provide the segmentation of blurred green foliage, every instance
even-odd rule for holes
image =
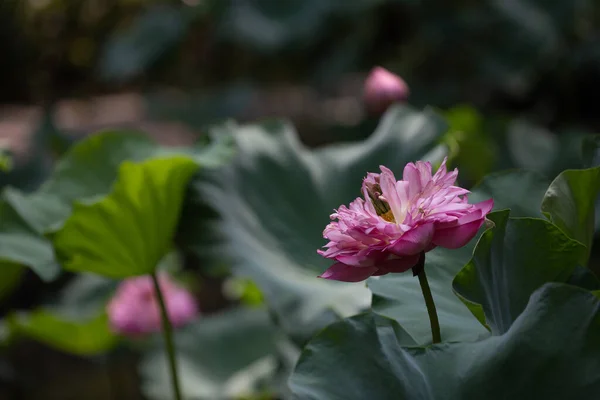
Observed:
[[[28,102],[46,106],[31,153],[35,155],[27,165],[18,165],[0,180],[30,191],[44,179],[50,166],[44,148],[61,155],[74,140],[57,128],[53,105],[58,99],[130,90],[142,93],[149,119],[179,121],[197,131],[228,118],[245,119],[268,116],[276,112],[292,116],[306,142],[313,144],[365,138],[374,128],[374,122],[361,117],[357,87],[347,88],[349,78],[363,75],[375,65],[383,65],[404,77],[411,89],[410,103],[419,107],[430,105],[441,108],[452,127],[444,142],[461,152],[451,154],[453,161],[464,168],[466,182],[475,183],[492,170],[517,166],[534,169],[552,178],[566,167],[576,167],[582,136],[600,130],[595,104],[600,100],[600,4],[591,0],[513,0],[509,1],[427,0],[288,0],[92,0],[84,2],[57,0],[7,0],[0,5],[0,40],[8,45],[0,64],[0,103]],[[353,105],[329,109],[319,100],[354,95]],[[282,87],[290,87],[291,100],[282,95],[268,101],[264,95]],[[175,91],[176,96],[163,96],[165,87]]]
[[[600,58],[597,29],[600,23],[600,6],[592,0],[514,0],[508,1],[428,0],[289,0],[284,2],[277,0],[93,0],[85,2],[71,2],[58,0],[28,1],[7,0],[0,8],[1,38],[13,48],[4,54],[1,73],[4,101],[32,99],[42,100],[119,88],[115,84],[137,87],[159,83],[179,86],[187,89],[225,86],[239,80],[271,84],[279,82],[306,82],[326,90],[344,74],[364,71],[376,64],[387,65],[404,77],[411,87],[412,102],[418,105],[430,104],[446,107],[465,102],[487,110],[497,109],[530,113],[542,123],[558,124],[578,118],[596,119],[591,104],[598,96],[600,85]]]

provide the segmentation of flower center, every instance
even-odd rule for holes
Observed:
[[[389,222],[394,223],[396,222],[393,214],[391,210],[391,209],[386,212],[387,213],[381,214],[377,214],[385,220]]]
[[[379,216],[388,222],[395,223],[395,219],[392,211],[388,203],[382,197],[380,184],[375,184],[367,186],[367,192],[372,203],[378,216]]]

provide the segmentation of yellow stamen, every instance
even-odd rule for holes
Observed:
[[[389,222],[394,223],[396,222],[392,211],[389,209],[388,211],[382,214],[377,214],[385,220]]]

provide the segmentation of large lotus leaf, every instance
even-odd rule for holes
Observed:
[[[73,202],[77,200],[93,199],[98,196],[104,196],[109,192],[116,177],[119,166],[124,160],[140,161],[150,157],[157,151],[158,146],[146,136],[132,132],[114,131],[109,131],[93,135],[73,146],[58,163],[50,178],[41,186],[39,190],[29,195],[25,195],[15,190],[9,191],[8,201],[28,223],[41,233],[45,233],[60,225],[70,214]]]
[[[587,247],[587,251],[581,260],[582,265],[586,265],[589,257],[595,228],[595,204],[600,188],[600,167],[581,170],[571,170],[563,171],[552,183],[546,193],[541,206],[544,215],[572,238],[577,240]]]
[[[600,290],[600,281],[592,269],[578,265],[574,270],[572,275],[566,283],[583,288],[589,290],[593,291]]]
[[[582,145],[583,168],[588,168],[595,167],[600,165],[600,135],[589,135],[584,138]],[[600,213],[595,213],[595,228],[596,230],[600,229]],[[596,206],[600,205],[600,196],[596,200]]]
[[[545,217],[565,231],[571,237],[578,240],[590,249],[594,231],[595,209],[595,203],[600,185],[600,167],[580,170],[568,170],[561,173],[551,182],[538,173],[530,171],[518,170],[495,173],[487,176],[473,189],[469,198],[473,203],[493,197],[494,201],[494,210],[511,209],[511,217]],[[581,261],[584,266],[587,262],[587,254]]]
[[[76,275],[53,299],[48,299],[44,306],[33,310],[9,314],[5,320],[9,338],[13,340],[19,340],[24,338],[36,341],[63,352],[82,356],[97,355],[105,353],[113,349],[118,343],[118,337],[110,331],[105,307],[116,287],[119,282],[92,274],[84,274]]]
[[[422,112],[406,107],[394,107],[387,113],[373,135],[363,142],[331,145],[311,151],[301,145],[291,127],[283,123],[269,123],[232,128],[239,151],[230,165],[200,175],[194,186],[199,198],[218,211],[219,217],[208,223],[205,214],[197,212],[201,205],[188,207],[183,219],[185,239],[199,255],[216,262],[231,261],[235,272],[253,279],[261,289],[275,316],[286,330],[304,339],[334,318],[336,314],[348,316],[369,305],[370,295],[364,284],[341,283],[317,278],[331,263],[315,252],[327,242],[321,236],[333,210],[359,196],[362,178],[370,171],[378,171],[378,165],[386,165],[400,176],[405,163],[429,157],[437,157],[444,151],[435,145],[445,128],[441,120],[429,111]],[[427,153],[438,149],[438,154]]]
[[[522,120],[515,120],[510,123],[508,127],[507,136],[508,143],[514,163],[520,167],[529,170],[537,171],[543,173],[551,169],[557,158],[561,147],[558,136],[541,127]]]
[[[281,338],[264,310],[239,308],[200,318],[175,333],[175,341],[177,350],[178,370],[183,393],[185,399],[210,400],[230,399],[255,394],[261,383],[268,384],[277,369],[277,341]],[[147,398],[160,400],[167,399],[172,395],[169,371],[162,339],[156,341],[155,346],[144,355],[140,367],[140,371],[143,381],[142,388]]]
[[[223,8],[219,28],[217,32],[220,39],[237,43],[262,52],[272,53],[280,51],[293,44],[300,43],[304,46],[314,44],[318,39],[322,39],[323,32],[328,26],[327,20],[335,15],[338,19],[363,17],[376,10],[376,7],[391,0],[355,0],[351,2],[341,2],[333,0],[293,0],[281,1],[250,0],[242,2],[232,2]]]
[[[502,334],[508,331],[513,322],[521,313],[527,304],[532,293],[547,282],[567,282],[573,274],[580,258],[585,251],[585,246],[567,236],[556,226],[542,219],[526,218],[509,218],[509,211],[493,213],[489,217],[495,224],[494,228],[485,232],[477,244],[472,259],[455,277],[453,287],[481,322],[490,328],[493,334]]]
[[[105,308],[118,285],[119,281],[88,273],[79,273],[54,296],[46,300],[43,307],[34,310],[8,314],[6,321],[6,326],[9,339],[17,340],[23,338],[31,339],[61,351],[77,355],[98,355],[111,350],[118,342],[117,335],[110,331]],[[172,261],[168,255],[159,263],[159,268],[167,268]]]
[[[510,160],[510,164],[515,167],[537,172],[551,179],[566,169],[584,168],[584,159],[589,152],[589,148],[582,151],[582,145],[588,141],[589,133],[578,129],[569,129],[556,132],[551,132],[542,127],[523,120],[514,120],[507,123],[505,139],[506,155]]]
[[[43,307],[30,311],[9,314],[5,320],[9,339],[17,340],[23,338],[31,339],[61,351],[77,355],[98,355],[112,350],[118,343],[118,337],[110,330],[105,308],[117,287],[119,281],[88,273],[82,273],[77,275],[54,296],[46,301]],[[169,260],[165,257],[159,266],[164,267]]]
[[[543,199],[550,182],[541,175],[535,172],[520,170],[511,170],[491,174],[487,176],[477,185],[472,190],[472,192],[469,196],[469,201],[473,203],[479,202],[490,198],[494,198],[494,211],[498,210],[511,209],[511,217],[542,217],[541,206]]]
[[[22,265],[9,262],[0,262],[0,300],[4,299],[14,292],[22,281],[25,271]]]
[[[546,284],[532,295],[528,305],[506,333],[469,343],[444,343],[423,347],[408,347],[405,333],[396,321],[372,314],[361,315],[333,324],[313,338],[305,348],[289,382],[296,399],[306,400],[355,400],[371,399],[386,400],[409,399],[413,400],[496,399],[576,399],[595,398],[600,388],[600,307],[600,300],[589,291],[563,284]]]
[[[564,130],[556,134],[548,131],[544,128],[522,120],[514,120],[507,126],[507,149],[514,166],[537,172],[551,178],[557,175],[565,169],[584,168],[582,146],[589,134],[584,131],[574,129]]]
[[[91,274],[78,274],[56,294],[55,298],[48,298],[43,307],[28,311],[9,313],[5,320],[9,339],[16,340],[24,338],[34,340],[61,351],[77,355],[98,355],[111,350],[117,343],[117,336],[110,332],[105,307],[117,285],[117,281]]]
[[[174,6],[164,5],[151,5],[133,21],[132,25],[126,30],[118,32],[110,38],[102,52],[99,66],[102,77],[108,80],[125,81],[143,73],[165,54],[180,42],[188,28],[188,21],[185,16],[184,10]]]
[[[588,135],[583,139],[582,148],[582,154],[584,167],[588,168],[600,165],[600,135]]]
[[[496,155],[491,136],[485,133],[483,116],[478,113],[476,109],[468,105],[458,105],[445,112],[444,116],[448,122],[450,129],[445,135],[444,140],[449,145],[452,163],[460,167],[461,182],[469,181],[477,182],[491,170],[495,162]]]
[[[0,228],[4,246],[0,247],[0,259],[7,263],[32,268],[43,280],[52,280],[61,272],[50,242],[42,235],[55,227],[61,225],[71,212],[72,202],[77,199],[91,198],[108,193],[115,178],[118,166],[124,159],[135,159],[148,157],[158,147],[144,136],[125,132],[107,132],[90,137],[74,146],[58,164],[52,176],[38,191],[28,194],[10,187],[5,188],[2,196]]]
[[[51,165],[51,158],[48,152],[47,138],[52,135],[55,130],[52,120],[52,114],[50,109],[44,109],[40,119],[35,125],[31,127],[30,136],[24,143],[28,144],[24,150],[24,154],[17,155],[12,150],[11,140],[6,137],[7,131],[0,140],[0,149],[2,164],[2,170],[0,170],[0,189],[9,186],[13,186],[25,191],[31,191],[36,189],[47,178]],[[15,132],[8,135],[20,135]]]
[[[116,290],[121,280],[110,279],[93,273],[79,273],[72,277],[68,283],[63,286],[60,291],[56,292],[54,296],[48,297],[44,303],[46,308],[51,311],[74,320],[84,320],[96,315],[104,309]],[[174,276],[179,276],[180,266],[177,252],[171,252],[164,257],[160,262],[157,268],[160,271],[164,271]]]
[[[411,78],[411,91],[420,104],[426,101],[437,104],[451,106],[459,99],[471,98],[473,102],[481,104],[488,95],[499,89],[518,97],[529,93],[540,69],[560,55],[561,36],[545,11],[546,5],[565,2],[547,2],[539,7],[526,0],[512,1],[488,0],[479,2],[468,3],[438,2],[434,8],[421,1],[419,9],[420,33],[419,40],[407,41],[408,55],[416,51],[424,56],[404,59],[403,64],[410,68]],[[469,56],[460,60],[454,60],[455,48],[461,48],[461,54]],[[430,73],[443,64],[445,74]],[[453,45],[438,46],[441,42]],[[466,90],[473,90],[473,94],[468,95]]]
[[[54,258],[54,252],[50,242],[45,239],[32,227],[28,224],[6,199],[10,192],[4,192],[0,201],[0,274],[2,274],[2,280],[7,282],[11,280],[7,277],[14,274],[21,275],[15,270],[23,270],[22,264],[30,267],[41,277],[48,280],[53,279],[59,273],[60,269]]]
[[[456,275],[470,259],[474,246],[474,240],[469,245],[457,250],[438,248],[426,254],[425,268],[440,322],[442,341],[450,341],[473,340],[481,336],[488,336],[488,332],[479,322],[455,294],[452,289],[452,281]],[[431,343],[431,332],[429,319],[418,280],[411,272],[400,274],[392,274],[380,277],[373,277],[368,280],[368,287],[373,292],[372,308],[375,313],[397,320],[410,337],[418,344]]]
[[[65,352],[78,355],[95,355],[104,353],[114,347],[117,343],[117,338],[110,330],[106,313],[101,312],[90,318],[82,319],[74,319],[46,309],[39,309],[31,312],[11,314],[7,317],[7,325],[12,339],[29,338]]]
[[[259,90],[258,85],[245,81],[235,81],[230,84],[214,90],[203,88],[199,91],[187,92],[185,96],[172,96],[160,90],[148,93],[145,98],[145,105],[147,112],[154,120],[177,121],[197,131],[204,131],[205,127],[228,119],[232,115],[245,116],[248,111],[257,101]]]
[[[129,131],[107,131],[92,135],[73,146],[59,162],[49,180],[36,192],[30,195],[24,195],[15,190],[11,191],[7,199],[25,220],[41,232],[48,232],[60,226],[71,213],[73,201],[86,201],[104,196],[109,193],[116,178],[121,164],[125,161],[138,162],[167,155],[185,155],[191,157],[197,162],[205,166],[215,166],[232,155],[231,140],[224,134],[205,145],[188,148],[168,148],[160,146],[145,134]]]
[[[104,310],[107,304],[117,288],[119,281],[90,273],[80,273],[75,276],[52,298],[45,302],[45,308],[64,317],[74,320],[83,320],[91,318]]]
[[[187,185],[199,166],[189,157],[177,156],[147,160],[141,163],[126,162],[121,165],[119,177],[111,194],[94,204],[77,203],[71,216],[60,230],[53,235],[53,243],[65,269],[80,272],[91,272],[114,278],[121,278],[152,273],[156,268],[159,262],[171,248]]]
[[[61,227],[72,211],[73,203],[77,201],[89,202],[107,195],[114,184],[120,165],[125,161],[135,162],[172,155],[183,155],[204,166],[215,166],[230,157],[232,153],[231,140],[225,134],[204,145],[188,148],[163,148],[143,134],[126,131],[108,131],[90,136],[70,148],[58,164],[49,180],[37,191],[27,195],[14,188],[7,187],[2,195],[0,231],[6,245],[0,248],[0,259],[15,264],[28,266],[45,280],[52,280],[59,272],[58,265],[53,253],[51,244],[43,235]]]

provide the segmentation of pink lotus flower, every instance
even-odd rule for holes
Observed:
[[[357,198],[347,207],[343,205],[331,215],[332,222],[324,229],[323,236],[330,241],[324,246],[327,250],[318,250],[318,254],[337,261],[319,277],[328,279],[352,282],[362,281],[370,276],[383,275],[392,272],[405,272],[416,265],[421,254],[438,246],[453,249],[466,245],[476,234],[493,206],[493,199],[476,204],[468,204],[467,199],[468,190],[454,186],[459,170],[446,172],[446,158],[433,177],[431,163],[425,162],[408,163],[404,169],[403,180],[397,181],[392,171],[381,165],[381,173],[369,173],[363,181],[362,190],[364,198]]]
[[[364,97],[365,105],[369,113],[376,115],[382,115],[394,102],[402,102],[407,100],[409,93],[409,88],[402,78],[382,67],[374,67],[364,83]]]
[[[151,276],[142,276],[125,280],[121,283],[107,308],[111,328],[114,332],[129,336],[136,336],[149,333],[160,332],[162,328],[160,306],[155,291]],[[163,295],[170,321],[174,327],[180,327],[194,318],[198,313],[198,308],[195,299],[188,291],[176,285],[167,275],[163,274],[158,277],[159,284]]]

